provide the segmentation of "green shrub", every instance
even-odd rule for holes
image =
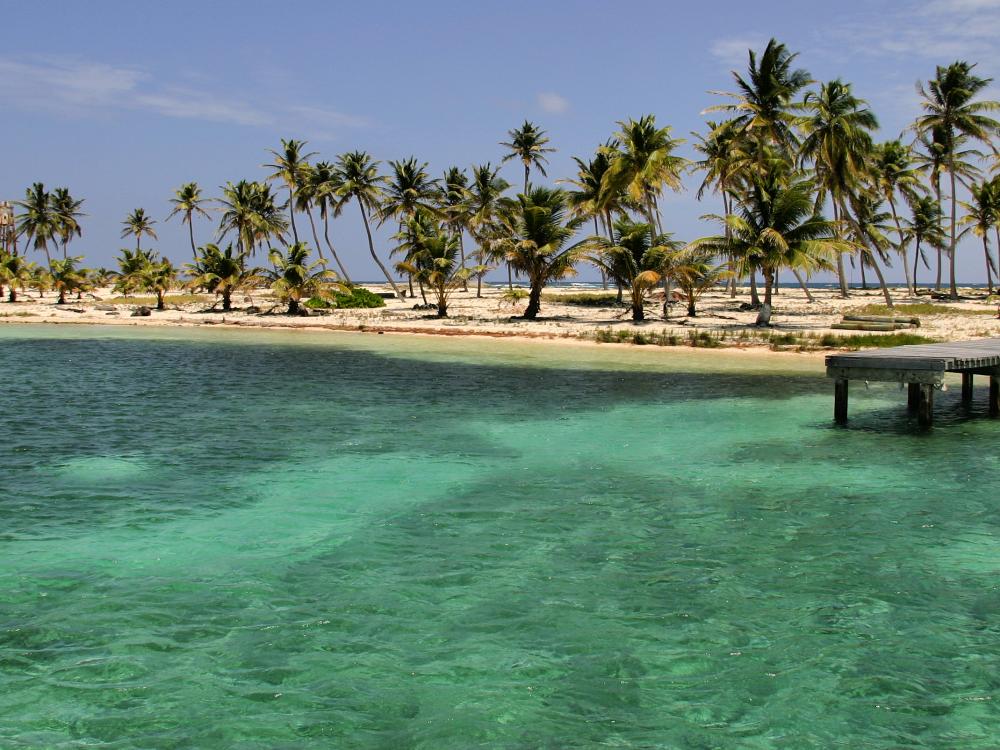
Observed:
[[[333,296],[332,303],[332,307],[339,309],[376,308],[383,307],[386,305],[385,301],[381,296],[361,287],[352,287],[348,293],[342,292],[336,292]]]
[[[542,300],[547,302],[571,305],[603,307],[615,306],[617,303],[617,293],[599,292],[555,293],[546,292],[542,294]]]

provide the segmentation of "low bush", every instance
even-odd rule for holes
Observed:
[[[366,289],[359,287],[352,287],[349,292],[337,292],[329,299],[313,297],[302,303],[310,309],[328,309],[332,308],[341,309],[376,308],[385,306],[385,300],[380,296]]]

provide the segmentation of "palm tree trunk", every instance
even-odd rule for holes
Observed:
[[[988,294],[992,294],[993,292],[992,270],[991,266],[992,266],[988,243],[987,234],[985,231],[982,236],[986,265],[988,288]]]
[[[642,289],[637,289],[634,283],[633,285],[632,292],[632,320],[635,322],[639,322],[643,321],[645,317],[644,314],[643,293]]]
[[[910,274],[907,250],[905,244],[904,235],[897,212],[892,194],[890,192],[889,199],[889,203],[899,238],[899,246],[897,250],[902,259],[908,295],[915,296],[915,285]]]
[[[804,292],[806,296],[809,303],[816,301],[808,288],[808,287],[797,269],[791,268],[792,272],[795,277],[801,288]]]
[[[937,275],[935,287],[936,291],[940,292],[941,286],[943,262],[943,255],[942,250],[939,246],[937,249]],[[938,176],[935,182],[936,199],[940,210],[941,198],[940,177]],[[939,209],[939,228],[941,214]]]
[[[529,301],[528,305],[525,310],[523,317],[526,319],[535,319],[540,309],[540,297],[543,284],[542,280],[537,280],[532,279],[530,284]]]
[[[328,231],[328,217],[325,213],[323,216],[324,228],[324,239],[344,279],[349,285],[353,284],[346,270],[329,238]]]
[[[756,274],[754,269],[751,269],[749,277],[751,302],[751,305],[755,307],[760,307],[761,303],[756,280]]]
[[[523,193],[526,195],[528,193],[529,179],[530,166],[526,163],[524,166],[524,189]]]
[[[317,233],[315,223],[311,212],[311,208],[307,203],[306,210],[307,216],[309,220],[311,231],[320,259],[325,260]]]
[[[949,171],[951,187],[951,213],[949,266],[950,272],[950,296],[952,300],[958,300],[958,295],[956,281],[956,245],[957,241],[956,236],[957,213],[956,179],[953,160],[952,159]]]
[[[890,295],[888,288],[881,270],[874,256],[870,257],[870,265],[875,272],[879,282],[887,307],[891,309],[894,308],[894,304]]]
[[[859,249],[859,263],[861,279],[861,286],[862,290],[867,290],[867,284],[865,272],[865,261],[863,251]]]
[[[670,316],[671,279],[668,275],[664,274],[663,279],[664,297],[663,314],[664,320],[669,320]]]
[[[915,254],[913,266],[913,292],[915,296],[917,292],[917,281],[918,263],[920,258],[921,244],[919,236],[915,246]]]
[[[466,269],[466,257],[464,247],[464,231],[460,226],[458,230],[459,247],[460,251],[461,267],[463,271]],[[465,276],[462,281],[463,285],[463,291],[467,293],[468,291],[468,285],[467,276]]]
[[[765,291],[764,304],[772,308],[772,295],[774,283],[774,272],[765,268],[763,272],[765,283]]]
[[[298,238],[294,215],[294,192],[292,187],[290,184],[288,188],[290,197],[288,206],[291,225],[293,232],[294,242],[298,243]]]
[[[192,216],[190,212],[189,212],[187,217],[189,226],[189,236],[193,257],[193,258],[197,263],[197,252],[194,240],[193,233],[193,229]]]
[[[848,289],[843,260],[843,253],[838,250],[837,257],[837,268],[841,297],[845,299],[849,297]],[[835,198],[833,201],[833,208],[835,231],[835,239],[840,240],[839,206]]]
[[[736,257],[731,253],[727,253],[729,266],[731,275],[728,285],[730,298],[735,299],[737,292],[737,280]],[[724,209],[724,213],[727,219],[731,212],[729,194],[723,189],[722,194]],[[732,230],[727,220],[725,227],[725,235],[727,246],[731,245],[732,235]]]
[[[382,272],[399,300],[404,298],[404,297],[395,283],[390,276],[386,268],[376,254],[374,249],[374,245],[366,210],[359,196],[357,202],[361,212],[368,240],[370,253],[373,259]]]
[[[505,264],[507,265],[508,281],[509,290],[513,290],[513,284],[512,269],[509,261]]]

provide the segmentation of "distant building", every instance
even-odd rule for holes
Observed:
[[[10,201],[2,201],[0,204],[0,247],[5,251],[10,252],[14,251],[16,234],[14,209]]]

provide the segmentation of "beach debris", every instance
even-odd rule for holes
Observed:
[[[95,305],[95,309],[99,311],[116,311],[117,309],[116,305],[104,304]]]
[[[755,324],[756,326],[760,327],[769,326],[772,312],[771,306],[767,304],[763,304],[760,308]]]
[[[151,316],[152,312],[151,308],[147,306],[139,306],[132,312],[131,317],[147,317]]]

